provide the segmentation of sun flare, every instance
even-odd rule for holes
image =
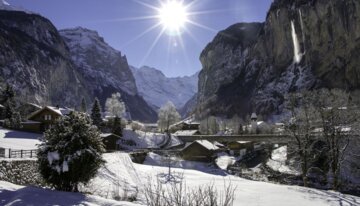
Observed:
[[[181,34],[182,29],[184,29],[185,25],[188,20],[188,11],[187,13],[186,8],[182,3],[182,2],[175,0],[170,0],[165,3],[163,3],[159,9],[159,19],[164,28],[168,33],[173,35],[177,35]]]

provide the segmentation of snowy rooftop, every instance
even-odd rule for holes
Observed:
[[[189,136],[194,135],[199,131],[197,130],[180,130],[176,132],[173,134],[176,136]]]
[[[118,135],[111,133],[104,133],[100,134],[101,139],[102,138],[106,138],[110,136],[118,136]],[[120,139],[120,136],[119,137]]]
[[[196,142],[204,147],[209,150],[216,150],[221,149],[215,145],[207,140],[197,140],[194,142]]]

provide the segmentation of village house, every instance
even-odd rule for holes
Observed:
[[[32,131],[42,132],[49,128],[52,124],[54,124],[56,120],[62,116],[67,115],[69,115],[73,110],[68,108],[64,108],[48,106],[46,106],[41,109],[33,113],[28,117],[28,121],[23,123],[22,122],[23,128],[23,130]]]
[[[42,109],[42,107],[36,104],[32,103],[28,103],[30,102],[22,104],[17,108],[17,110],[21,115],[21,116],[25,118],[37,111]]]
[[[170,126],[170,130],[175,132],[181,130],[199,130],[200,124],[199,122],[195,121],[194,117],[191,116],[191,117],[185,119]]]
[[[104,143],[106,151],[109,152],[119,150],[120,148],[118,144],[119,140],[121,140],[121,137],[117,135],[110,133],[108,133],[104,134],[104,133],[99,136],[102,138],[102,142]]]
[[[213,156],[221,149],[212,143],[206,140],[197,140],[189,144],[181,151],[181,155],[184,160],[195,161],[209,162],[213,160]]]
[[[229,142],[227,145],[231,155],[242,156],[243,156],[248,153],[254,150],[252,141],[235,141],[233,142]]]

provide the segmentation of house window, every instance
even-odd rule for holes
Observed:
[[[47,120],[51,120],[51,115],[44,115],[44,119]]]

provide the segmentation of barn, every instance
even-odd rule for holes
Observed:
[[[184,160],[194,161],[209,162],[213,160],[213,156],[221,149],[212,143],[206,140],[197,140],[189,144],[181,151],[181,155]]]

